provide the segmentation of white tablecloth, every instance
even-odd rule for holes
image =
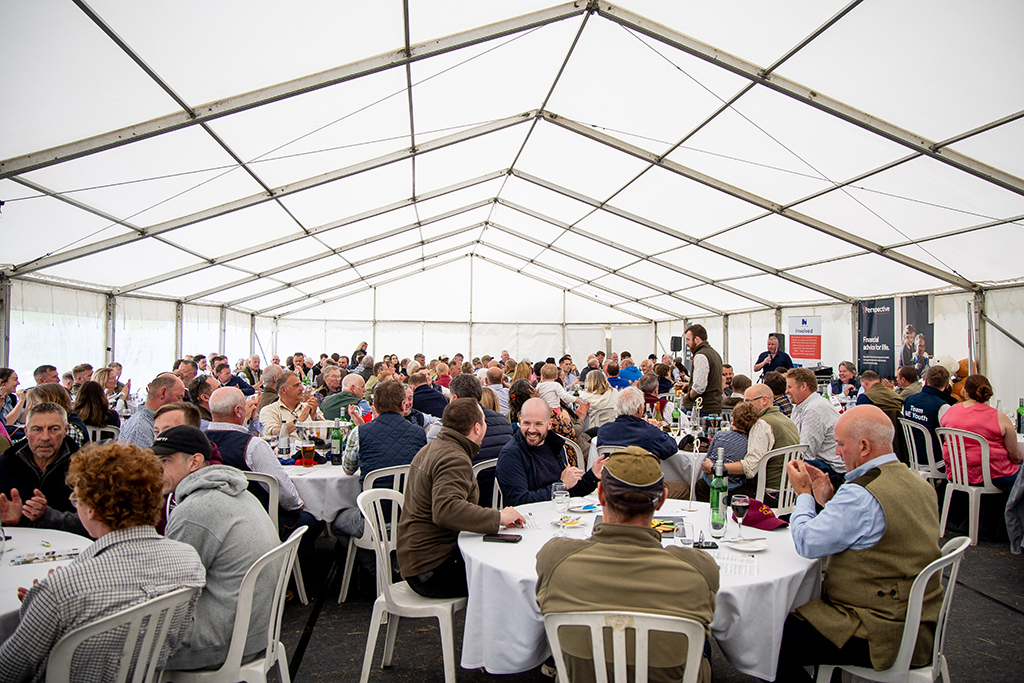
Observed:
[[[34,579],[44,580],[50,570],[68,565],[73,560],[50,561],[11,566],[11,562],[16,556],[49,552],[64,553],[73,549],[84,550],[94,542],[90,539],[66,532],[53,530],[10,527],[4,527],[5,534],[12,538],[7,542],[3,557],[0,561],[0,642],[6,640],[19,625],[19,612],[21,604],[17,597],[17,588],[21,587],[30,588]],[[49,542],[49,547],[42,545],[42,541]]]
[[[518,673],[539,666],[550,653],[536,599],[535,556],[557,530],[551,523],[556,514],[550,503],[542,502],[516,508],[537,521],[541,528],[519,530],[524,539],[518,544],[484,543],[480,534],[461,533],[459,543],[466,565],[469,593],[461,665],[468,669],[483,667],[492,674]],[[791,610],[820,595],[820,569],[818,561],[805,559],[796,554],[788,528],[765,532],[745,526],[745,536],[767,536],[768,550],[755,555],[758,563],[757,577],[722,576],[712,632],[733,666],[746,674],[769,680],[774,678],[785,617]],[[708,504],[695,503],[698,512],[684,513],[685,501],[669,501],[658,514],[662,516],[686,515],[698,534],[702,529],[708,537]],[[585,530],[570,532],[571,536],[590,534],[591,520]],[[580,590],[586,590],[585,578],[581,577]],[[729,536],[736,530],[730,521]]]
[[[319,519],[329,522],[333,520],[341,510],[356,506],[356,500],[361,490],[359,474],[347,475],[341,466],[335,466],[328,463],[308,468],[297,466],[284,466],[285,470],[305,504],[305,509]]]
[[[1024,457],[1024,434],[1017,434],[1018,449],[1022,457]]]

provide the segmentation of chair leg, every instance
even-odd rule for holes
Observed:
[[[940,673],[941,679],[943,683],[951,683],[951,681],[949,673],[947,660],[943,654],[940,654]]]
[[[456,683],[456,673],[454,657],[453,634],[453,615],[451,609],[438,616],[445,675],[445,683]]]
[[[834,669],[834,666],[825,664],[820,664],[817,668],[817,674],[815,679],[816,683],[830,683]]]
[[[288,662],[285,649],[282,643],[278,642],[277,646],[278,656],[277,663],[282,683],[291,683],[288,668]]]
[[[308,605],[308,598],[304,583],[303,576],[298,556],[296,555],[292,573],[296,586],[296,591],[299,599],[302,605]]]
[[[951,497],[953,490],[951,486],[947,485],[944,496],[940,524],[940,538],[945,537],[947,518]]]
[[[969,534],[972,546],[977,545],[978,535],[980,523],[980,504],[981,496],[972,491],[969,495],[970,496],[969,505]]]
[[[338,600],[338,604],[342,604],[347,597],[350,582],[354,567],[355,554],[356,552],[353,537],[350,537],[346,553],[345,564],[342,582]]]
[[[361,683],[367,683],[380,626],[381,620],[381,615],[384,610],[383,602],[377,601],[374,605],[369,627],[366,647],[360,679]]]
[[[389,614],[387,631],[386,635],[385,648],[382,661],[382,668],[390,666],[392,661],[395,642],[396,640],[400,617],[393,614]]]

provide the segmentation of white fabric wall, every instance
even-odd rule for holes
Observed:
[[[214,351],[221,351],[219,331],[220,325],[220,309],[215,307],[188,305],[184,305],[183,310],[182,351],[183,355],[193,355],[200,354],[209,355]]]
[[[124,297],[117,300],[117,320],[115,334],[115,359],[123,365],[122,382],[132,378],[132,391],[141,390],[143,395],[149,382],[160,373],[172,369],[175,358],[175,304],[171,302],[162,302]]]
[[[682,356],[684,352],[682,350],[674,353],[671,350],[671,336],[684,337],[685,326],[683,320],[656,322],[656,331],[657,353],[659,357],[667,353],[672,353],[673,355]]]
[[[226,326],[225,347],[221,352],[228,357],[233,370],[237,361],[243,358],[247,359],[250,355],[251,337],[251,316],[247,314],[228,309],[226,313]]]
[[[611,342],[613,351],[618,353],[624,350],[631,352],[636,365],[650,354],[656,352],[654,324],[644,324],[642,325],[613,325]]]
[[[276,324],[273,318],[258,316],[256,320],[256,337],[255,352],[261,356],[262,366],[265,367],[270,364],[271,356],[275,353],[277,334]]]
[[[966,294],[938,296],[933,298],[934,356],[949,355],[958,360],[969,357],[969,330],[970,324],[967,313],[968,304],[973,301],[973,296]],[[993,327],[988,330],[1002,336]],[[989,358],[994,358],[990,347]],[[994,293],[989,295],[990,300]]]
[[[587,357],[599,350],[606,350],[606,337],[604,327],[596,325],[586,326],[579,326],[567,325],[566,330],[566,353],[571,354],[578,369],[582,370],[586,365]]]
[[[76,365],[86,362],[98,367],[104,366],[104,325],[105,297],[99,294],[14,280],[12,284],[11,302],[9,366],[17,371],[22,388],[34,387],[33,370],[43,364],[55,365],[62,375]]]
[[[728,315],[728,346],[726,360],[733,368],[735,374],[744,374],[756,382],[760,373],[754,373],[753,366],[758,355],[766,349],[767,335],[775,331],[775,312],[772,310]]]
[[[988,354],[985,366],[985,372],[995,391],[995,397],[991,405],[995,405],[994,400],[1001,400],[1003,410],[1016,409],[1024,393],[1024,349],[991,325],[986,322],[986,329]],[[1024,340],[1024,309],[1020,304],[1024,289],[992,291],[986,296],[987,316],[1019,339]]]

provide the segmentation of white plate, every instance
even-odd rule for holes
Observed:
[[[741,552],[750,552],[750,553],[763,551],[767,549],[768,545],[766,541],[757,540],[755,541],[724,541],[723,543],[732,549]]]
[[[579,513],[591,513],[596,512],[601,509],[600,506],[590,504],[586,505],[580,505],[568,508],[568,512]]]

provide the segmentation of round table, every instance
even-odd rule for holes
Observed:
[[[12,527],[4,527],[5,534],[11,538],[6,544],[5,551],[0,562],[0,643],[12,634],[19,624],[19,612],[21,604],[17,596],[17,587],[30,588],[36,579],[43,580],[50,570],[69,565],[73,558],[14,565],[10,564],[19,556],[52,552],[56,555],[82,551],[92,544],[92,540],[75,534],[55,530]],[[46,547],[43,542],[50,543]]]
[[[341,510],[356,506],[356,500],[361,490],[359,473],[348,475],[341,466],[332,465],[328,463],[309,468],[298,466],[284,466],[285,470],[305,505],[305,510],[322,520],[330,523]]]
[[[518,544],[483,543],[481,534],[461,533],[458,544],[465,559],[469,592],[461,665],[468,669],[484,667],[491,674],[519,673],[539,666],[550,653],[536,597],[535,557],[540,548],[558,531],[552,523],[557,514],[549,502],[521,505],[517,509],[540,528],[516,530],[524,539]],[[750,556],[722,548],[721,553],[735,554],[737,559],[756,562],[756,576],[746,577],[722,573],[711,631],[732,665],[744,673],[768,680],[774,679],[785,616],[793,609],[819,596],[821,575],[819,561],[802,558],[796,552],[787,526],[770,532],[744,526],[745,537],[767,537],[768,550]],[[684,517],[710,540],[707,503],[694,503],[695,512],[686,512],[687,501],[668,500],[657,517]],[[589,536],[596,514],[586,514],[586,527],[568,532],[571,537]],[[580,590],[586,590],[586,576],[580,576]],[[582,500],[597,503],[590,499],[572,498],[574,506]],[[729,536],[735,533],[735,525],[730,521]],[[666,545],[675,541],[664,539]]]

